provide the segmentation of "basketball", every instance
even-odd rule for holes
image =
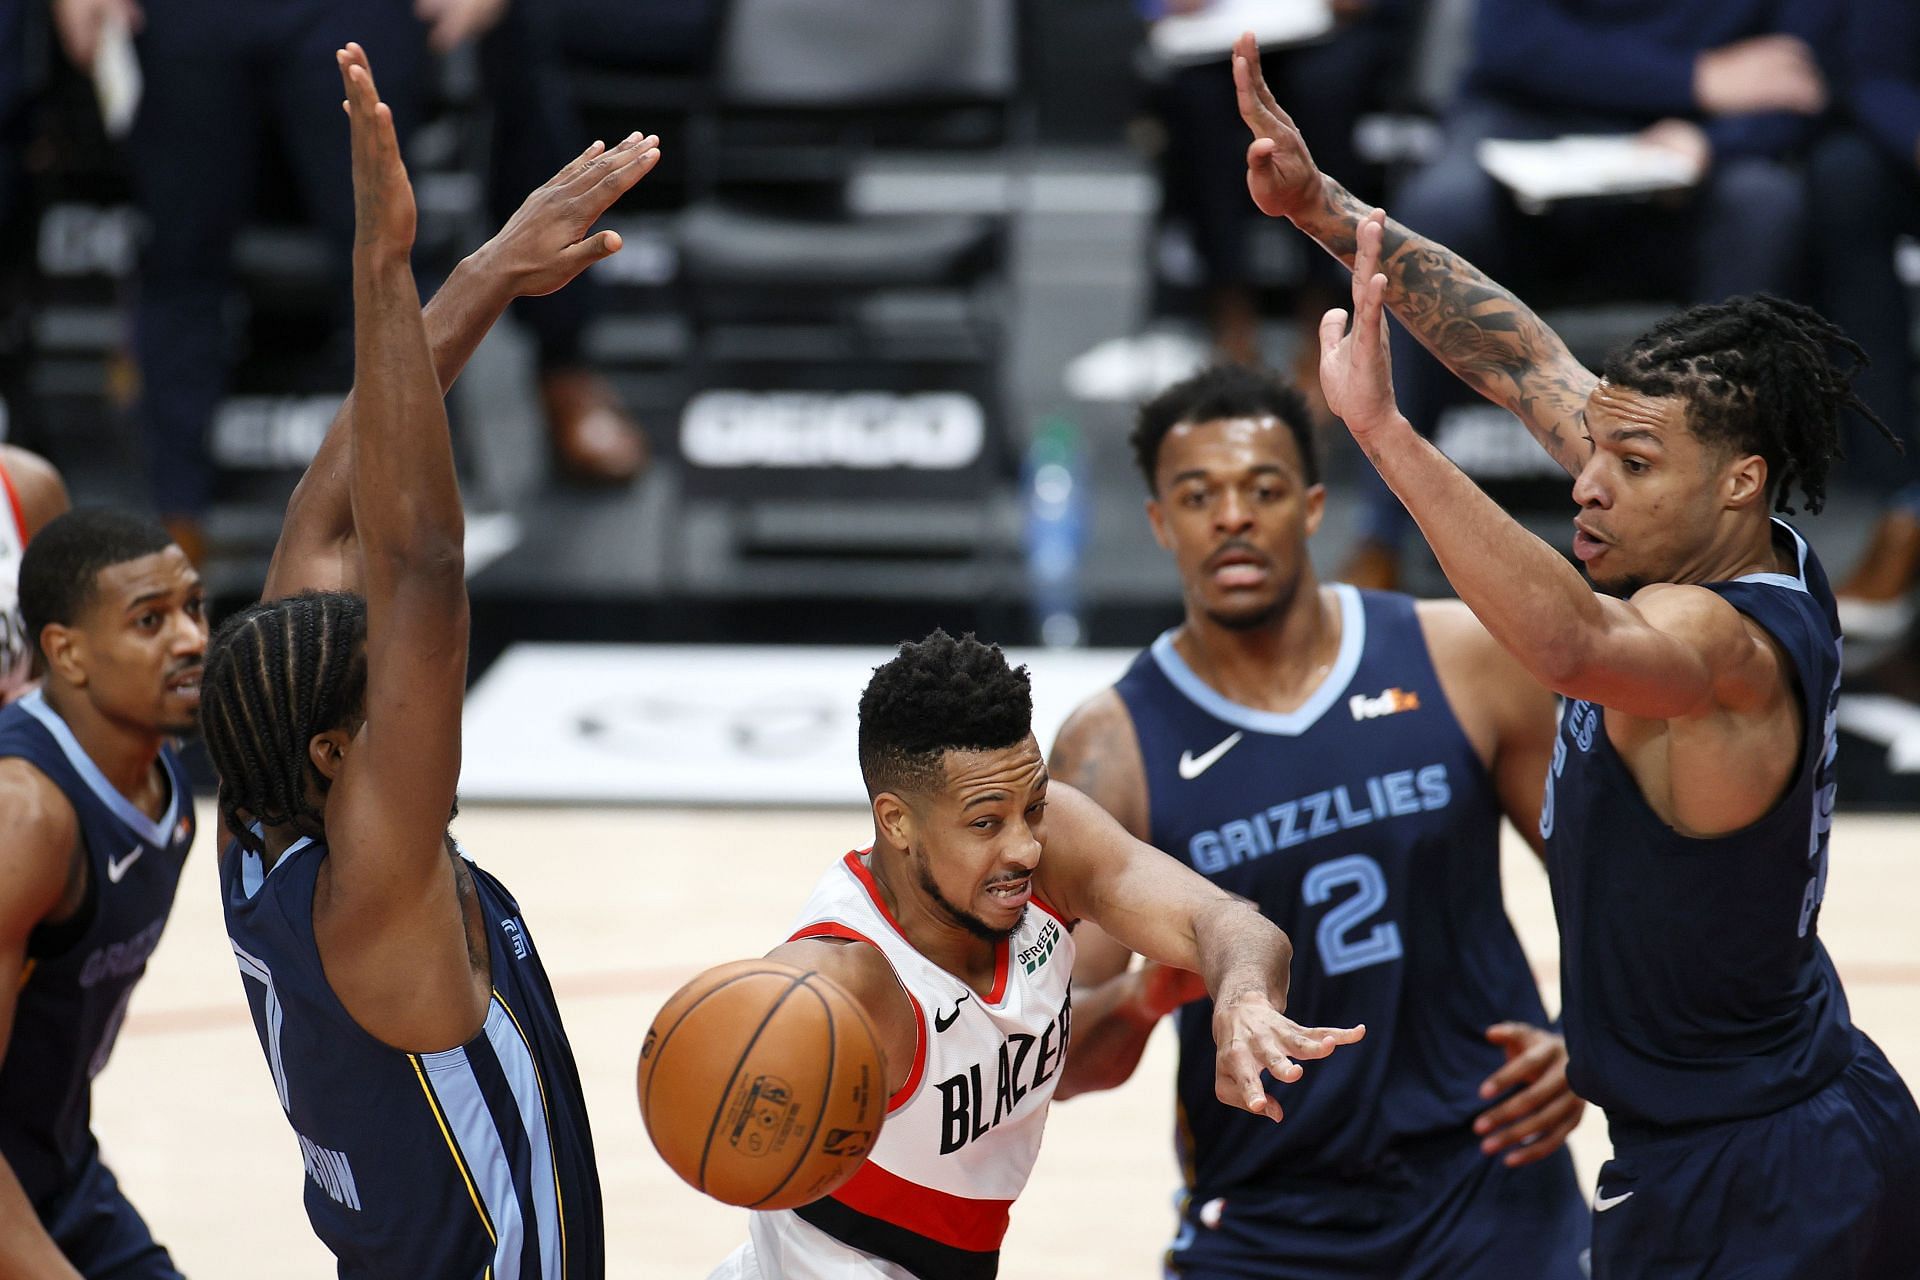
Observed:
[[[698,1190],[731,1205],[766,1210],[796,1207],[831,1192],[851,1177],[872,1147],[884,1118],[887,1094],[876,1037],[864,1013],[844,989],[817,972],[760,958],[710,968],[680,989],[656,1016],[644,1040],[637,1073],[641,1116],[659,1153],[679,1176]]]

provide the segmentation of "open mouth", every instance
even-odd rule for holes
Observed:
[[[1265,578],[1269,569],[1265,558],[1248,550],[1232,549],[1218,553],[1208,561],[1207,569],[1217,584],[1229,588],[1259,585]]]
[[[986,893],[997,902],[1008,907],[1024,906],[1031,896],[1032,881],[1029,875],[1015,879],[1003,880],[987,886]]]
[[[177,675],[168,679],[165,686],[167,693],[197,698],[201,691],[202,670],[198,668]]]
[[[1610,544],[1590,533],[1576,522],[1573,546],[1574,555],[1584,563],[1592,561],[1608,549]]]

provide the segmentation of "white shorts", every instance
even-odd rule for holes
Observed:
[[[728,1256],[710,1276],[708,1280],[917,1280],[908,1270],[843,1244],[787,1211],[749,1213],[749,1240]]]

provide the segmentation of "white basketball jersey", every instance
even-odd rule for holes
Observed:
[[[866,941],[882,951],[915,1008],[918,1021],[915,1057],[910,1076],[892,1099],[879,1139],[858,1174],[834,1194],[789,1215],[851,1247],[927,1280],[970,1280],[994,1276],[1012,1202],[1024,1188],[1038,1153],[1047,1112],[1064,1063],[1070,1032],[1070,986],[1075,948],[1068,924],[1036,895],[1012,936],[998,945],[994,986],[984,996],[922,955],[901,935],[860,853],[850,853],[821,879],[796,923],[792,938],[834,937]],[[764,1254],[759,1260],[762,1274],[777,1276]]]
[[[10,477],[0,465],[0,492],[4,492],[4,501],[0,503],[0,704],[10,702],[28,690],[32,681],[35,645],[27,634],[19,603],[19,570],[27,539],[24,515]]]

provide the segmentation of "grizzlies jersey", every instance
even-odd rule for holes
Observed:
[[[325,977],[312,926],[315,882],[328,851],[323,843],[301,840],[264,873],[261,857],[234,846],[220,868],[229,937],[279,1102],[294,1130],[305,1171],[305,1205],[315,1233],[339,1260],[339,1276],[372,1280],[598,1280],[605,1271],[601,1199],[581,1085],[543,966],[515,901],[487,871],[468,863],[487,934],[493,993],[481,1031],[463,1046],[433,1053],[404,1053],[369,1036],[342,1006]]]
[[[28,939],[28,964],[17,999],[11,1038],[0,1066],[0,1151],[40,1212],[88,1166],[96,1151],[90,1128],[90,1082],[108,1060],[132,993],[165,926],[196,826],[188,781],[171,746],[163,747],[159,762],[171,790],[168,808],[158,819],[150,818],[116,789],[84,751],[67,725],[36,690],[0,712],[0,756],[25,759],[57,785],[76,811],[87,878],[85,901],[72,921],[38,927]]]
[[[1255,1184],[1271,1190],[1390,1176],[1399,1144],[1439,1134],[1458,1140],[1484,1105],[1476,1090],[1505,1056],[1485,1040],[1485,1028],[1502,1020],[1546,1021],[1532,976],[1503,908],[1498,853],[1499,810],[1491,779],[1451,711],[1438,682],[1412,598],[1338,586],[1342,641],[1334,665],[1315,694],[1290,714],[1258,711],[1231,702],[1200,680],[1178,655],[1169,632],[1136,660],[1117,686],[1137,731],[1149,792],[1150,840],[1222,887],[1250,899],[1291,937],[1294,948],[1288,1016],[1303,1025],[1368,1025],[1364,1045],[1305,1065],[1302,1080],[1275,1088],[1288,1117],[1279,1125],[1216,1101],[1210,1001],[1192,1002],[1178,1012],[1180,1151],[1196,1200]]]
[[[0,509],[0,703],[13,700],[31,685],[36,647],[27,635],[19,604],[18,581],[20,564],[28,537],[24,514],[11,477],[0,464],[0,490],[4,490],[4,509]]]
[[[865,941],[882,951],[916,1011],[916,1053],[909,1079],[890,1099],[885,1124],[867,1161],[840,1190],[788,1214],[801,1220],[846,1245],[904,1268],[922,1280],[987,1280],[995,1274],[1012,1203],[1024,1187],[1038,1153],[1047,1113],[1067,1050],[1074,946],[1068,926],[1036,895],[1010,938],[998,943],[994,987],[983,996],[915,950],[902,935],[860,853],[850,853],[825,875],[802,910],[792,938],[827,937]],[[773,1233],[754,1231],[761,1270],[771,1278],[785,1272],[767,1253]]]
[[[1581,700],[1564,705],[1541,819],[1559,928],[1570,1083],[1579,1094],[1604,1108],[1613,1124],[1687,1125],[1770,1113],[1805,1098],[1833,1080],[1852,1055],[1853,1037],[1844,991],[1817,933],[1834,799],[1840,640],[1833,598],[1817,558],[1790,525],[1774,521],[1775,543],[1796,559],[1797,574],[1759,574],[1706,586],[1765,629],[1784,651],[1802,703],[1804,730],[1799,767],[1775,808],[1751,826],[1729,835],[1699,840],[1678,834],[1653,812],[1607,736],[1602,708]]]

